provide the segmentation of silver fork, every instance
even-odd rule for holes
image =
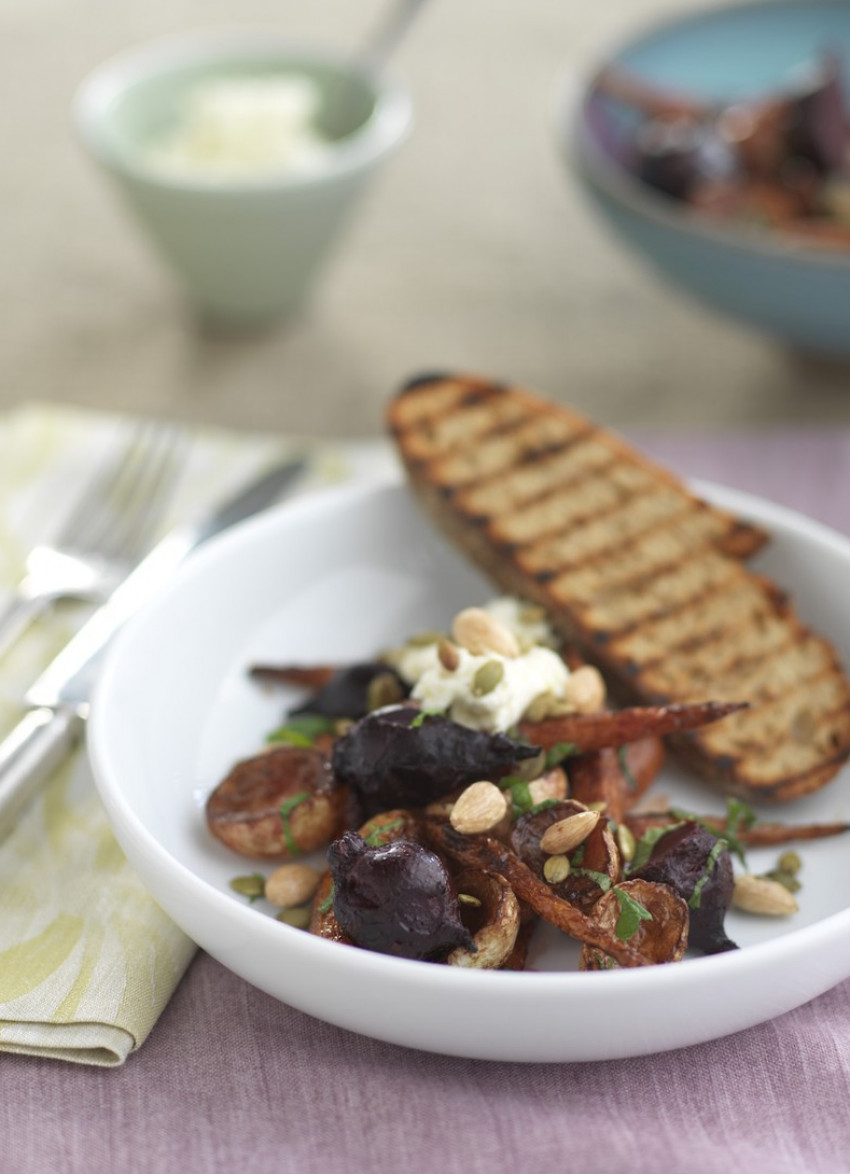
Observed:
[[[103,600],[150,545],[157,524],[173,489],[179,467],[183,436],[175,426],[145,421],[134,428],[128,438],[93,477],[49,544],[36,545],[26,557],[26,573],[8,602],[0,605],[0,652],[1,656],[35,619],[60,598]]]

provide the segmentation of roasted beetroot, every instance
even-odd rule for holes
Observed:
[[[329,846],[328,859],[334,886],[333,910],[340,928],[358,945],[364,948],[405,958],[439,960],[457,947],[475,951],[473,936],[460,920],[457,898],[451,879],[438,855],[411,840],[399,840],[372,847],[357,833],[347,832]]]
[[[306,714],[337,718],[359,719],[379,704],[400,700],[408,694],[409,688],[392,668],[380,662],[369,662],[356,664],[336,671],[326,684],[303,703],[289,712],[294,715]]]
[[[630,871],[629,876],[668,885],[688,904],[690,916],[689,945],[707,954],[724,952],[738,947],[726,934],[723,922],[731,899],[733,887],[733,870],[726,843],[695,822],[689,820],[674,826],[657,840],[646,863]]]
[[[411,706],[399,706],[373,712],[361,720],[335,744],[332,758],[335,778],[354,787],[372,811],[390,807],[414,807],[423,806],[473,782],[484,779],[495,781],[509,774],[517,762],[537,756],[540,749],[516,742],[502,734],[489,734],[467,728],[440,714],[427,714]]]

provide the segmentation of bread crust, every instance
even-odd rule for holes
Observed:
[[[557,632],[603,672],[623,701],[657,704],[714,699],[749,700],[750,709],[705,731],[671,740],[674,748],[694,769],[725,791],[751,801],[784,802],[822,788],[850,756],[850,684],[832,646],[800,622],[784,590],[745,563],[768,540],[764,530],[697,497],[681,480],[580,414],[521,389],[470,375],[437,375],[410,381],[390,403],[386,417],[413,491],[429,518],[501,589],[544,606]],[[738,682],[747,695],[733,695]]]

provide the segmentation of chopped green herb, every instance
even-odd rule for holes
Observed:
[[[293,810],[311,797],[309,791],[303,791],[285,801],[279,809],[283,825],[284,838],[289,854],[294,856],[300,854],[300,849],[293,838],[290,815]]]
[[[410,728],[415,729],[420,728],[428,717],[437,716],[441,716],[443,711],[436,709],[421,709],[413,719],[410,724]]]
[[[534,805],[530,810],[530,814],[536,814],[557,805],[562,801],[555,799],[545,799]]]
[[[335,733],[335,724],[333,720],[320,715],[304,715],[290,717],[285,724],[267,736],[267,743],[282,743],[299,747],[311,747],[315,744],[315,740],[321,733]]]
[[[727,801],[727,811],[723,837],[726,841],[730,851],[738,857],[742,864],[746,865],[745,854],[745,848],[739,837],[741,833],[751,828],[757,821],[757,816],[750,806],[743,801],[730,797]]]
[[[737,856],[741,863],[746,866],[745,846],[740,839],[740,833],[747,830],[757,822],[757,817],[748,804],[730,797],[727,801],[727,810],[725,823],[723,829],[719,831],[702,817],[680,809],[671,809],[671,813],[680,819],[694,822],[725,842],[730,852]]]
[[[510,793],[511,805],[511,817],[514,821],[524,814],[530,811],[535,807],[528,782],[516,776],[507,776],[498,782],[499,788]]]
[[[629,940],[637,930],[641,921],[653,920],[652,915],[641,903],[637,901],[627,892],[622,889],[614,887],[613,891],[620,906],[620,913],[615,929],[616,937],[623,942]]]
[[[663,837],[674,829],[682,826],[681,822],[670,825],[651,827],[647,828],[636,844],[634,856],[630,865],[630,871],[640,868],[648,861],[656,844]]]
[[[398,819],[380,825],[372,829],[365,838],[365,843],[372,847],[376,847],[380,846],[389,841],[385,838],[388,834],[404,825],[404,819]],[[393,839],[390,835],[388,839]]]
[[[329,912],[333,906],[335,889],[333,880],[327,895],[323,901],[319,904],[318,909],[320,913],[325,914]]]
[[[591,879],[606,893],[612,886],[611,878],[606,874],[594,870],[572,866],[571,875],[576,875],[585,876]]]
[[[702,891],[710,878],[718,859],[727,846],[724,838],[718,838],[706,860],[705,870],[695,885],[688,902],[689,909],[700,909]]]
[[[628,747],[624,745],[617,748],[617,756],[620,769],[626,781],[627,789],[632,792],[636,792],[639,788],[638,783],[631,770],[628,761]]]
[[[566,758],[574,755],[578,753],[578,747],[575,743],[562,742],[557,743],[546,752],[546,768],[550,769],[556,766]]]
[[[242,896],[246,897],[252,903],[264,895],[265,887],[265,879],[259,872],[246,876],[239,876],[232,879],[229,883],[232,890]]]

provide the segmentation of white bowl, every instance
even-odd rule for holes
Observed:
[[[321,939],[279,923],[268,910],[249,905],[228,888],[231,877],[255,871],[257,863],[237,857],[208,835],[204,818],[204,799],[237,758],[255,753],[295,695],[261,690],[245,676],[251,662],[344,663],[369,656],[417,630],[443,627],[457,609],[491,596],[485,582],[435,535],[401,486],[338,489],[269,513],[226,534],[200,551],[161,598],[123,632],[108,657],[93,707],[89,746],[98,787],[119,840],[146,885],[170,916],[209,953],[257,987],[310,1014],[381,1040],[473,1058],[528,1061],[591,1060],[656,1052],[732,1033],[796,1007],[850,975],[850,857],[844,837],[805,844],[799,914],[780,920],[729,914],[727,928],[741,950],[666,966],[593,973],[577,972],[575,943],[553,931],[534,944],[530,972],[482,972],[393,958]],[[775,538],[761,565],[795,593],[801,613],[850,654],[850,542],[786,510],[738,493],[699,486],[719,503],[767,527]],[[846,770],[834,783],[782,813],[786,819],[828,821],[850,816],[850,775]],[[688,810],[723,813],[724,799],[670,764],[657,786]],[[774,866],[776,852],[751,852],[755,872]]]
[[[331,51],[295,45],[285,38],[262,32],[238,30],[188,34],[143,45],[101,64],[79,87],[73,106],[75,126],[85,147],[113,180],[130,209],[203,318],[231,325],[258,325],[287,315],[301,307],[369,181],[411,130],[413,108],[408,94],[386,75],[378,78]],[[319,88],[323,102],[345,97],[327,161],[314,171],[284,170],[218,179],[164,170],[149,151],[150,142],[173,126],[188,92],[200,81],[224,77],[248,77],[260,74],[306,76]]]

